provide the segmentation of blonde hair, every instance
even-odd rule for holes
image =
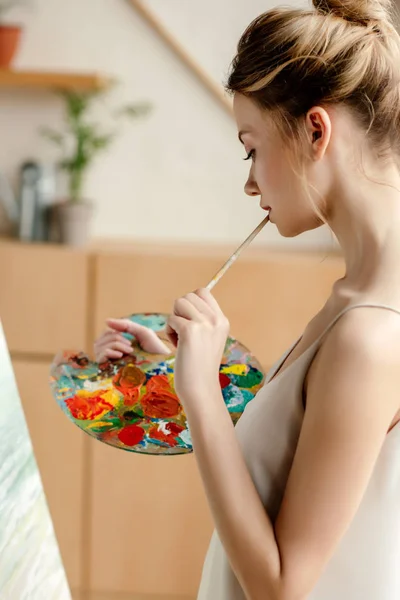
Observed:
[[[242,94],[252,99],[261,107],[274,113],[274,121],[286,138],[293,142],[301,137],[306,115],[309,109],[317,105],[342,104],[348,107],[377,149],[381,151],[393,150],[400,155],[400,38],[393,25],[391,0],[313,0],[314,7],[310,10],[279,7],[266,12],[254,20],[241,37],[226,87],[229,92]]]

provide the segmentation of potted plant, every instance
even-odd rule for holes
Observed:
[[[42,128],[42,134],[61,150],[61,159],[57,165],[67,174],[68,195],[67,199],[55,207],[60,232],[61,242],[77,246],[85,245],[88,235],[88,230],[93,211],[93,204],[84,198],[85,177],[94,160],[99,153],[109,147],[116,136],[116,132],[105,132],[99,124],[90,118],[91,105],[102,92],[78,92],[66,91],[61,93],[65,103],[65,131],[58,131],[48,128]],[[121,117],[137,118],[148,113],[150,108],[148,104],[141,103],[124,106],[112,112],[112,118],[117,119]]]
[[[27,0],[0,0],[0,68],[9,68],[19,47],[22,33],[22,26],[13,24],[6,24],[4,21],[6,14],[16,7],[26,4]]]

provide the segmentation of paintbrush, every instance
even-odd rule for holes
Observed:
[[[234,263],[240,255],[244,249],[246,249],[257,235],[262,230],[269,220],[269,214],[263,220],[256,228],[237,249],[226,262],[218,271],[211,280],[206,287],[210,292],[214,287],[220,280],[227,271]]]

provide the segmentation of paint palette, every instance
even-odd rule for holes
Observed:
[[[172,455],[192,452],[192,444],[185,414],[174,389],[174,355],[157,355],[146,353],[129,334],[124,334],[131,342],[134,350],[133,355],[125,356],[121,359],[100,364],[93,362],[83,353],[64,352],[56,357],[52,365],[50,381],[53,394],[57,402],[64,412],[74,423],[88,434],[104,443],[128,451],[157,455]],[[228,338],[220,369],[220,382],[224,401],[235,424],[246,407],[263,384],[264,376],[261,366],[252,354],[237,340]],[[131,315],[128,319],[156,331],[161,339],[166,340],[165,329],[168,315],[152,313]]]

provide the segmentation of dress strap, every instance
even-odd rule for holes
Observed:
[[[382,304],[364,303],[356,304],[348,306],[337,314],[335,318],[331,321],[322,333],[314,343],[317,344],[331,329],[342,316],[351,310],[359,308],[378,308],[390,311],[396,313],[400,316],[400,309],[397,309],[388,305]]]
[[[400,315],[400,310],[384,304],[362,303],[348,306],[337,314],[320,335],[308,348],[289,365],[288,370],[303,359],[313,354],[320,345],[323,338],[343,315],[351,310],[358,308],[378,308],[390,311]],[[282,369],[287,359],[302,339],[301,335],[282,357],[271,369],[267,375],[266,382],[269,383],[275,380],[282,373]],[[284,372],[288,369],[284,369]]]

